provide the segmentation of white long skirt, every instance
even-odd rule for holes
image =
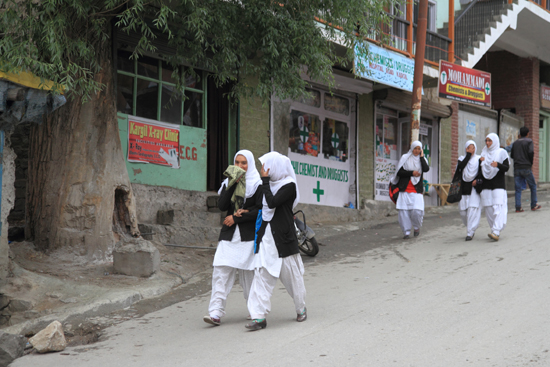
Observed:
[[[507,201],[507,192],[503,189],[496,189],[492,190],[483,190],[481,193],[481,203],[484,208],[489,225],[493,234],[500,236],[501,231],[505,228],[507,221],[507,214],[508,210]]]
[[[227,266],[238,269],[250,270],[254,270],[254,241],[248,241],[242,242],[238,225],[237,225],[231,241],[224,241],[226,240],[219,241],[216,251],[213,263],[213,266]]]

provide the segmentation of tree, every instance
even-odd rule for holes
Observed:
[[[95,253],[105,258],[113,239],[111,227],[116,189],[123,190],[129,210],[125,223],[131,233],[137,231],[131,191],[118,138],[114,95],[111,34],[114,27],[126,32],[135,31],[141,36],[132,57],[156,51],[155,40],[163,36],[174,53],[165,57],[174,69],[173,76],[181,86],[192,68],[181,68],[183,63],[209,70],[219,85],[232,81],[232,97],[240,98],[255,95],[267,100],[274,93],[283,98],[295,98],[305,93],[306,84],[299,74],[305,70],[312,79],[331,84],[332,68],[335,64],[351,66],[356,48],[366,53],[365,37],[375,38],[388,18],[384,10],[394,5],[395,0],[381,2],[369,0],[291,0],[285,1],[241,0],[5,0],[0,6],[0,70],[7,71],[27,70],[42,78],[55,81],[58,93],[63,91],[69,96],[69,103],[32,130],[27,202],[28,234],[43,249],[86,243],[84,253]],[[348,47],[346,55],[338,55],[329,39]],[[259,81],[256,85],[248,85],[242,75],[255,75]]]

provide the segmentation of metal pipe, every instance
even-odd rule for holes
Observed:
[[[449,43],[448,50],[448,61],[452,63],[454,63],[455,59],[454,46],[455,33],[454,31],[455,25],[454,16],[455,12],[454,7],[454,0],[449,0],[449,9],[448,32],[448,37],[450,38],[451,42]]]
[[[163,244],[166,246],[173,247],[177,247],[195,249],[199,249],[212,250],[216,250],[216,247],[210,247],[192,246],[185,245],[169,244]]]
[[[413,25],[414,21],[413,16],[414,18],[413,12],[414,0],[409,0],[406,5],[406,18],[409,22],[408,26],[407,27],[408,31],[407,32],[407,51],[411,57],[413,54],[413,34],[414,30]]]
[[[464,9],[454,21],[455,23],[455,25],[459,23],[462,18],[479,0],[474,0]]]
[[[419,5],[419,9],[417,31],[417,37],[415,59],[414,81],[413,86],[411,116],[411,129],[410,144],[414,141],[418,140],[421,111],[422,94],[423,74],[424,59],[425,55],[426,39],[427,22],[428,4],[428,0],[420,0]]]

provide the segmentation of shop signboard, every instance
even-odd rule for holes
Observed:
[[[439,97],[490,108],[491,106],[491,74],[486,72],[468,68],[451,63],[446,61],[440,60],[439,77]]]
[[[179,169],[179,140],[180,126],[132,116],[128,116],[128,162],[149,163]]]
[[[389,184],[391,179],[395,173],[398,164],[398,160],[389,159],[387,158],[377,157],[375,164],[375,200],[390,201],[389,192]]]
[[[363,66],[367,71],[359,73],[361,77],[383,84],[407,91],[412,92],[414,79],[414,59],[408,58],[397,53],[369,43],[368,48],[368,55],[361,53],[357,47],[355,54],[355,60],[357,64]]]
[[[550,110],[550,87],[542,84],[540,85],[541,101],[541,108],[548,109]]]
[[[342,207],[349,203],[350,196],[349,192],[350,186],[350,168],[349,161],[344,163],[303,154],[294,153],[289,149],[288,155],[295,173],[300,193],[300,202],[303,203]]]

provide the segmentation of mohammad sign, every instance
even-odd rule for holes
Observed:
[[[550,87],[542,84],[540,85],[541,101],[541,107],[545,109],[550,109]]]
[[[147,119],[130,116],[128,118],[128,162],[150,163],[179,169],[179,125],[169,124]]]
[[[441,60],[440,62],[439,81],[439,97],[490,108],[491,106],[491,74],[486,72],[472,69]]]

